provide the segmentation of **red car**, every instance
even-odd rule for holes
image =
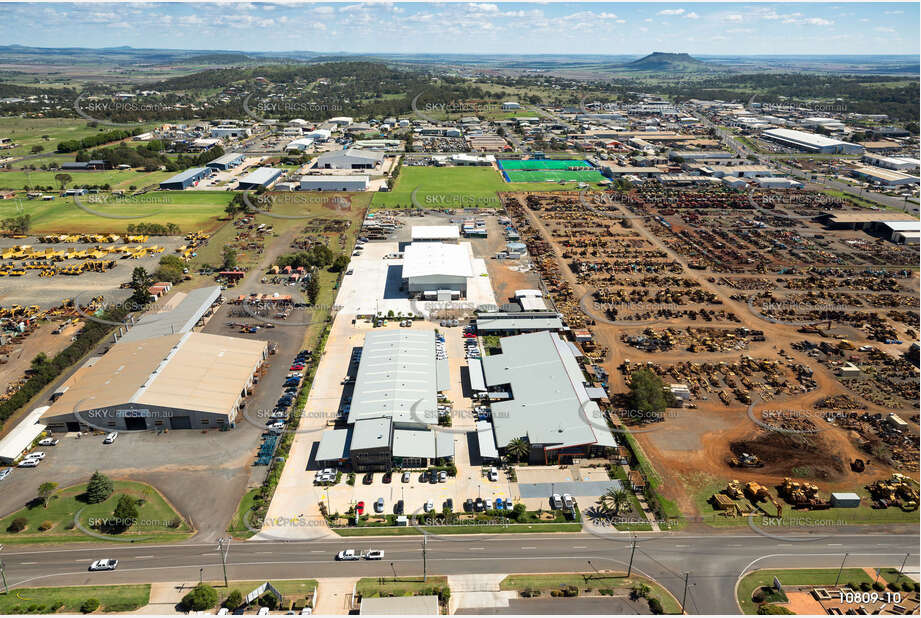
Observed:
[[[292,371],[299,371],[304,369],[304,365],[292,365],[289,370]]]
[[[359,501],[356,506],[356,512],[358,515],[362,515],[364,511],[365,504],[364,501]]]

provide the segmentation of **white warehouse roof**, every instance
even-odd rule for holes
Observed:
[[[424,242],[422,243],[412,243],[405,248],[402,272],[402,278],[408,278],[434,276],[473,277],[472,253],[469,243],[457,244],[447,244],[435,242]]]
[[[431,226],[412,226],[411,232],[413,241],[420,240],[457,240],[460,236],[457,226],[449,225],[443,225],[441,226],[433,225]]]
[[[30,447],[33,441],[45,430],[46,426],[38,423],[43,414],[48,410],[50,406],[43,406],[33,410],[25,417],[5,436],[0,441],[0,462],[7,463],[13,463],[26,449]]]

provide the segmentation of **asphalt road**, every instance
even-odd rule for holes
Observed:
[[[680,600],[684,592],[684,572],[690,572],[686,608],[691,614],[738,613],[734,591],[737,580],[747,569],[773,567],[839,567],[847,551],[847,566],[900,566],[908,551],[913,551],[907,567],[917,571],[919,538],[917,532],[888,534],[854,528],[834,534],[790,536],[784,541],[743,530],[704,533],[639,534],[632,567],[660,582]],[[198,578],[201,567],[206,580],[222,579],[220,555],[215,544],[188,544],[164,546],[127,545],[121,546],[88,545],[63,548],[6,546],[1,555],[10,587],[192,581]],[[431,574],[559,572],[624,570],[631,556],[632,536],[625,534],[614,538],[582,534],[524,534],[429,537],[426,546],[427,572]],[[364,576],[419,575],[423,570],[422,536],[378,538],[322,539],[306,542],[243,542],[231,544],[227,557],[228,576],[232,580]],[[373,548],[386,551],[384,561],[335,562],[334,553],[344,549]],[[118,558],[119,566],[115,572],[89,573],[86,567],[98,558]]]

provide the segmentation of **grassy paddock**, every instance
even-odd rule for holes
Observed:
[[[148,604],[150,595],[150,584],[131,585],[54,587],[13,589],[7,595],[0,595],[0,614],[23,614],[54,613],[53,606],[60,604],[58,611],[73,614],[80,614],[80,606],[88,599],[97,599],[100,603],[100,610],[104,612],[117,612],[122,613],[135,610]]]
[[[638,583],[644,584],[650,588],[649,596],[658,598],[662,604],[665,614],[680,614],[680,604],[666,589],[656,582],[645,577],[637,575],[627,578],[624,572],[581,573],[527,574],[510,575],[500,582],[500,590],[515,590],[520,592],[527,589],[536,590],[548,593],[552,590],[558,590],[565,586],[575,586],[581,591],[595,591],[607,589],[629,590]]]

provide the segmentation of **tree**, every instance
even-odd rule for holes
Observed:
[[[80,609],[81,612],[87,614],[91,613],[95,611],[99,608],[100,604],[99,600],[92,598],[87,599],[81,604]]]
[[[516,438],[509,442],[506,447],[506,454],[510,459],[514,459],[516,461],[521,461],[527,458],[530,452],[530,444],[526,438]]]
[[[136,499],[126,494],[122,494],[119,498],[113,513],[113,517],[115,521],[115,527],[124,530],[132,526],[137,519],[139,514]]]
[[[223,606],[230,610],[236,609],[242,604],[243,600],[243,596],[239,590],[233,589],[223,603]]]
[[[48,499],[54,492],[58,485],[56,482],[44,482],[39,486],[38,491],[38,497],[44,507],[47,508]]]
[[[611,487],[605,493],[600,496],[598,502],[603,510],[616,516],[619,514],[623,507],[629,503],[629,498],[627,492],[622,489],[618,489]]]
[[[236,250],[231,247],[225,247],[223,250],[223,257],[222,268],[225,270],[229,270],[235,268],[237,264],[237,254]]]
[[[320,290],[318,279],[315,272],[313,275],[311,275],[307,285],[306,290],[310,304],[313,305],[316,303]]]
[[[44,146],[40,145],[34,145],[31,149],[31,154],[36,154],[40,153],[44,151]]]
[[[512,516],[517,522],[523,517],[526,512],[526,506],[522,503],[518,502],[520,503],[516,503],[512,510]]]
[[[218,598],[218,593],[214,588],[201,582],[181,599],[181,606],[187,610],[196,611],[202,611],[213,608],[217,604]]]
[[[660,377],[648,369],[641,369],[631,374],[630,392],[629,397],[631,408],[640,418],[644,418],[663,413],[668,406],[672,403],[670,394],[666,393],[664,383]]]
[[[142,267],[135,267],[132,273],[132,278],[131,287],[134,291],[132,298],[136,305],[145,306],[150,300],[150,294],[149,289],[153,282],[152,278],[146,270]]]
[[[100,503],[104,501],[110,497],[114,490],[114,485],[111,479],[102,474],[97,470],[92,476],[87,486],[86,493],[86,501],[91,504]]]
[[[349,259],[344,255],[338,255],[334,260],[330,269],[334,272],[340,272],[346,269],[349,263]]]
[[[54,176],[54,178],[59,184],[62,191],[70,181],[71,182],[72,178],[69,174],[59,173]]]

